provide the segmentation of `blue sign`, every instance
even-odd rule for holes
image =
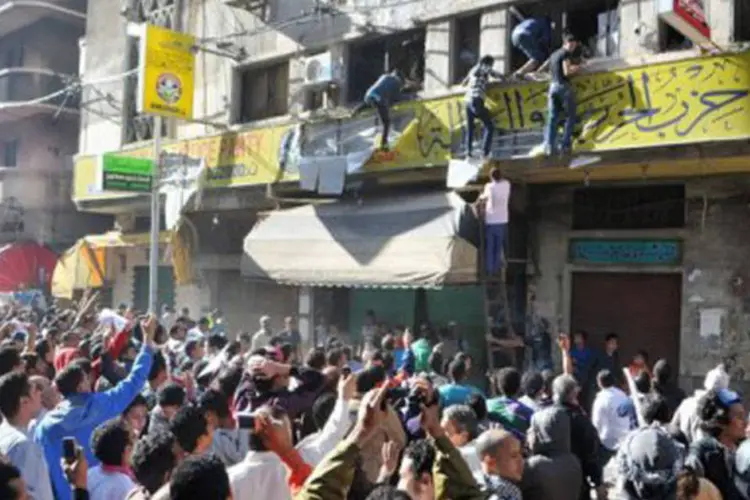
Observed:
[[[588,239],[575,239],[570,242],[569,250],[570,260],[575,263],[606,264],[669,265],[680,265],[682,258],[682,242],[678,240],[610,240]]]

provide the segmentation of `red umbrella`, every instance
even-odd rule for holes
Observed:
[[[0,247],[0,292],[17,292],[21,286],[28,288],[38,288],[46,290],[49,288],[53,272],[57,262],[57,254],[45,247],[32,242],[28,243],[14,243]]]

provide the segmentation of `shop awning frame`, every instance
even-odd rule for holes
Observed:
[[[478,222],[471,208],[459,195],[450,191],[406,196],[395,196],[367,199],[362,202],[339,202],[306,206],[273,212],[260,220],[245,238],[241,270],[244,277],[255,280],[271,281],[286,285],[361,288],[415,288],[438,289],[446,285],[477,283],[477,248]]]

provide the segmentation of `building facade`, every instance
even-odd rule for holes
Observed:
[[[0,241],[6,243],[31,239],[61,252],[87,231],[105,229],[106,218],[78,213],[69,196],[72,185],[73,156],[76,152],[80,97],[73,88],[79,69],[78,42],[84,31],[86,1],[17,2],[8,1],[0,3],[0,148],[0,218]]]
[[[595,158],[581,169],[558,158],[532,159],[529,154],[541,141],[546,111],[546,83],[529,81],[500,84],[489,90],[489,102],[498,130],[492,153],[514,184],[511,230],[511,322],[523,330],[530,305],[556,329],[586,330],[597,345],[609,331],[621,335],[624,357],[643,349],[674,362],[687,385],[727,353],[738,352],[748,343],[742,224],[749,168],[750,55],[741,45],[750,39],[750,12],[744,0],[708,3],[713,54],[703,54],[658,14],[655,2],[588,0],[561,2],[454,1],[132,0],[123,10],[117,0],[99,0],[88,8],[84,79],[93,80],[127,72],[138,65],[134,42],[125,35],[127,22],[152,22],[199,37],[193,122],[165,124],[165,151],[205,158],[211,175],[199,209],[187,212],[193,240],[194,283],[174,287],[172,303],[196,310],[222,309],[232,327],[253,329],[260,314],[299,314],[308,338],[321,318],[355,332],[368,308],[384,320],[408,324],[456,319],[472,332],[473,350],[482,355],[484,322],[481,287],[462,283],[428,291],[419,286],[397,290],[322,288],[327,280],[249,280],[242,275],[243,241],[254,227],[271,226],[274,210],[321,202],[364,204],[382,197],[445,189],[450,159],[461,152],[466,123],[460,82],[479,55],[494,55],[498,72],[509,73],[524,64],[523,55],[512,47],[510,34],[521,18],[546,14],[553,20],[556,44],[565,27],[583,40],[589,61],[576,83],[578,122],[575,155]],[[79,156],[76,160],[73,199],[81,211],[114,215],[123,230],[134,232],[148,228],[148,196],[95,191],[96,155],[117,150],[132,156],[150,156],[153,133],[150,118],[135,114],[133,76],[85,91],[105,96],[82,110]],[[378,125],[372,114],[352,119],[340,111],[357,103],[377,76],[396,66],[422,85],[418,92],[393,109],[390,151],[372,151]],[[143,249],[127,249],[110,277],[115,302],[141,302]],[[279,240],[279,253],[313,251],[313,246]],[[476,197],[476,184],[460,190],[468,201]]]

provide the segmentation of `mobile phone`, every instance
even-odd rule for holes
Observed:
[[[352,371],[351,367],[347,366],[345,366],[341,368],[341,373],[344,377],[348,377],[352,372]]]
[[[255,426],[255,419],[254,415],[248,414],[238,414],[237,419],[238,429],[245,429],[254,430]]]
[[[63,447],[63,457],[66,462],[71,463],[75,461],[76,457],[76,447],[77,447],[75,438],[69,437],[64,438],[62,443]]]

